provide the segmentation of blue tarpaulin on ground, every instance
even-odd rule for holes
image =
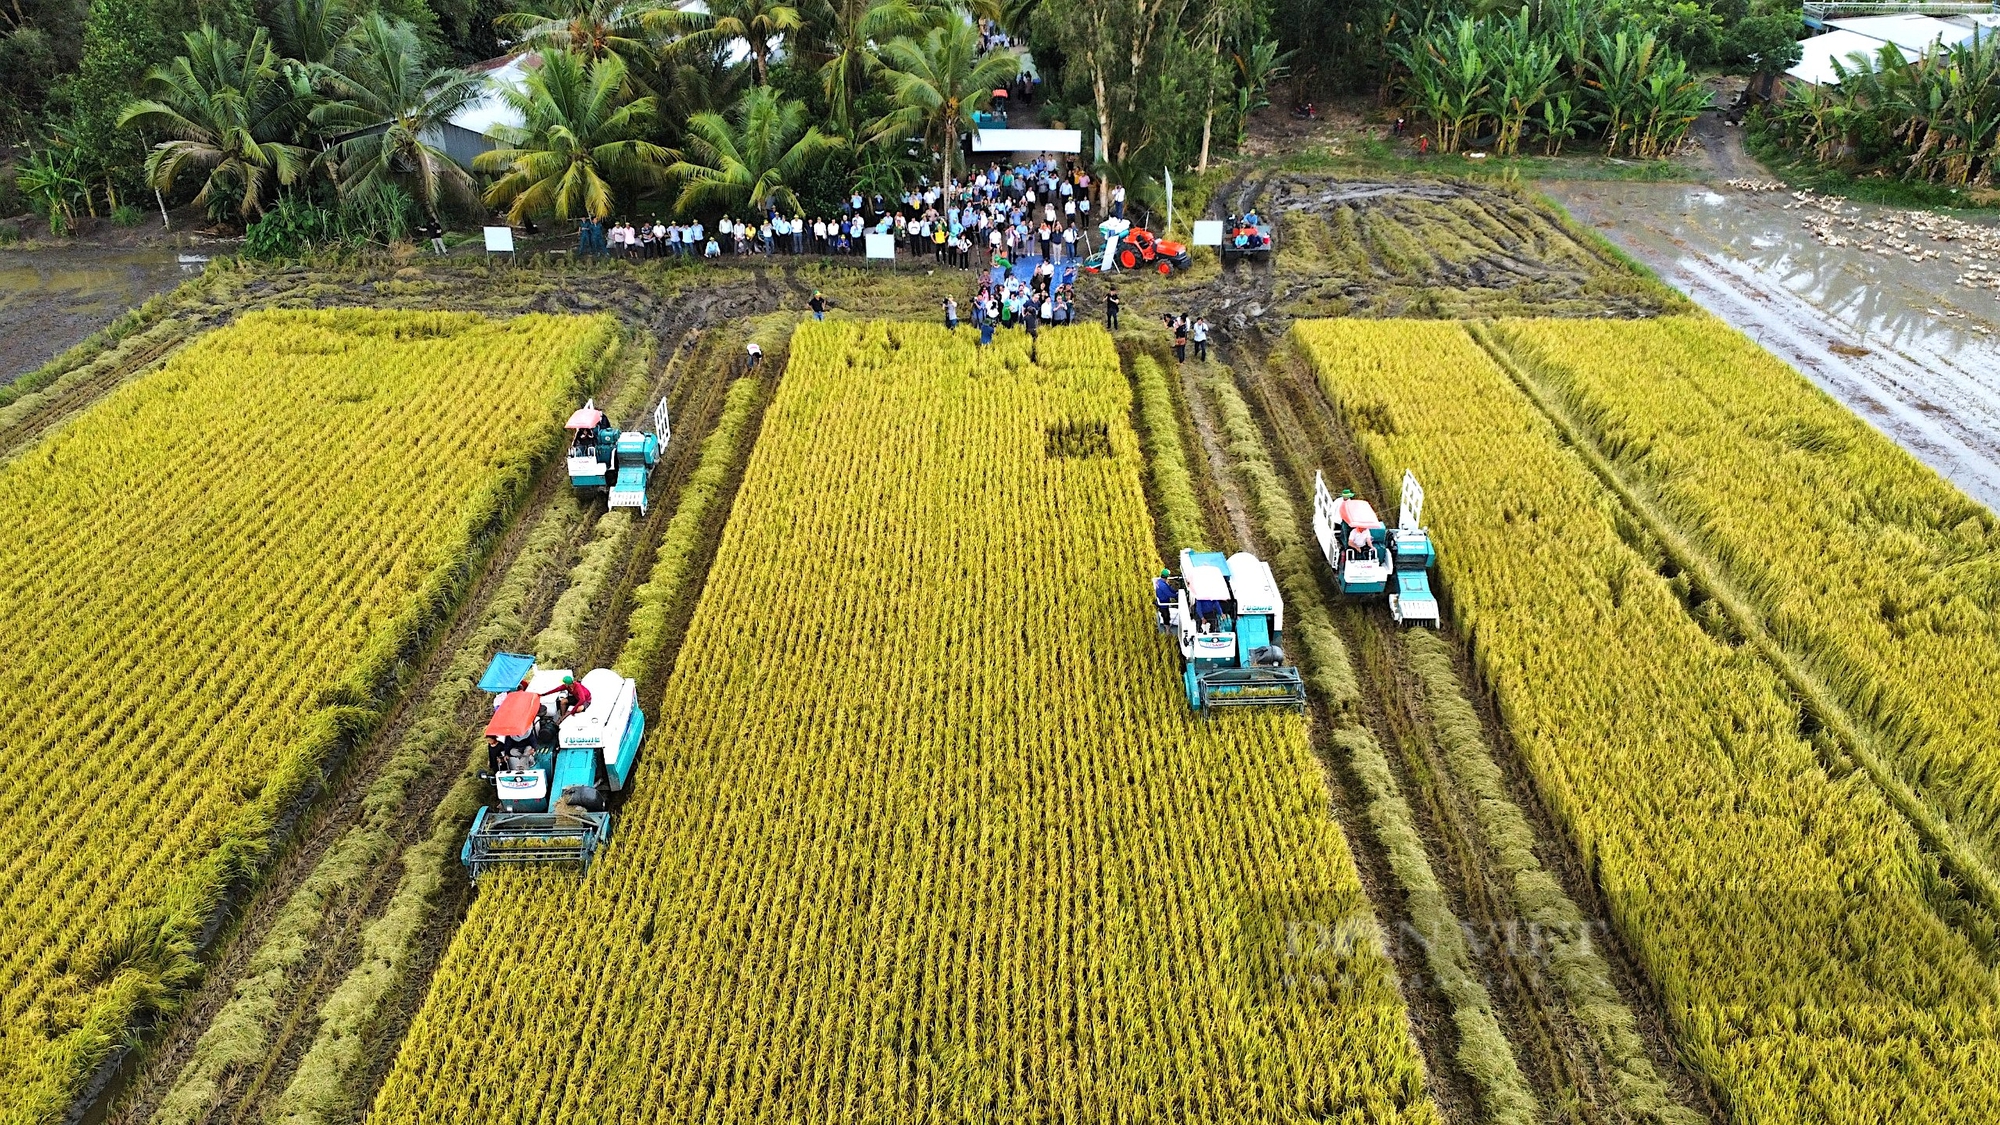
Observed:
[[[1005,270],[996,265],[991,269],[989,281],[996,289],[1002,284],[1004,277],[1010,274],[1026,284],[1031,282],[1034,272],[1043,262],[1042,255],[1027,255],[1014,260],[1009,268]],[[1072,258],[1054,264],[1053,282],[1055,286],[1073,285],[1081,259]]]

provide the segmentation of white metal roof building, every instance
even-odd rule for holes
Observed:
[[[1801,60],[1786,72],[1788,78],[1817,85],[1835,85],[1840,81],[1833,67],[1836,61],[1849,72],[1874,69],[1883,46],[1893,43],[1906,58],[1913,61],[1930,52],[1994,33],[1994,18],[1989,15],[1937,17],[1911,13],[1897,13],[1825,20],[1829,32],[1801,41]]]

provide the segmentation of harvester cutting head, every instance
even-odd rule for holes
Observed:
[[[1162,628],[1174,635],[1182,658],[1183,682],[1189,706],[1199,712],[1232,706],[1276,705],[1305,707],[1306,697],[1300,672],[1288,660],[1282,648],[1283,601],[1270,567],[1247,551],[1225,558],[1220,552],[1181,551],[1179,578],[1166,571],[1154,583],[1155,604]]]
[[[589,704],[578,708],[575,680],[567,670],[534,668],[531,657],[504,653],[494,658],[479,686],[499,693],[486,732],[490,772],[482,776],[494,782],[494,803],[479,810],[460,853],[474,880],[494,865],[518,863],[573,862],[584,867],[611,832],[611,814],[605,810],[605,794],[626,786],[644,730],[644,716],[636,704],[636,684],[608,669],[595,669],[583,677],[582,687],[589,693]]]

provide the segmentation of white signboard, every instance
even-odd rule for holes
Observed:
[[[1400,503],[1399,528],[1403,530],[1421,530],[1421,513],[1424,501],[1424,493],[1413,473],[1406,469],[1402,482]]]
[[[515,251],[511,226],[485,226],[483,229],[485,248],[488,253],[504,252],[511,253]]]
[[[1193,223],[1192,246],[1219,246],[1223,243],[1225,223],[1220,220],[1198,220]]]
[[[864,234],[865,242],[865,256],[869,259],[893,260],[895,253],[895,239],[892,234],[884,233],[868,232]]]

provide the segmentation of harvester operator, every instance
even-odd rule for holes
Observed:
[[[543,694],[563,696],[557,705],[557,715],[559,719],[579,713],[587,709],[590,705],[592,697],[587,687],[572,676],[564,675],[561,686]]]
[[[1171,610],[1177,604],[1178,596],[1170,581],[1171,571],[1163,567],[1155,581],[1156,610],[1161,628],[1166,630],[1171,624]]]
[[[1358,557],[1366,557],[1373,555],[1372,533],[1365,527],[1355,527],[1349,532],[1348,543],[1349,549]]]

